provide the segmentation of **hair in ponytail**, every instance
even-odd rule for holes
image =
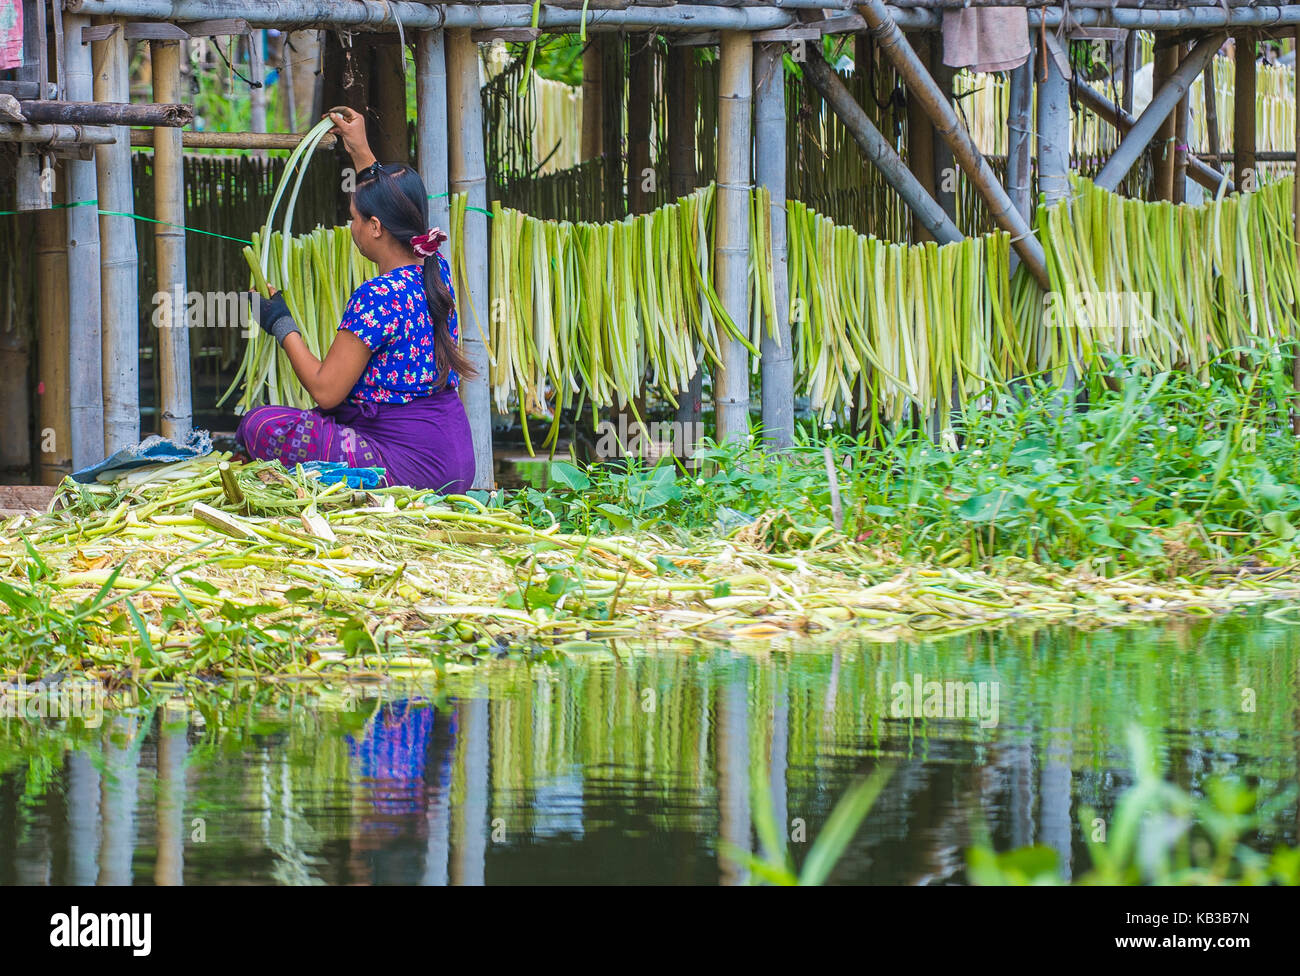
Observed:
[[[356,208],[363,218],[377,217],[384,228],[404,246],[410,247],[413,238],[429,230],[427,196],[423,182],[415,170],[404,164],[387,164],[375,170],[377,175],[358,184],[352,195]],[[477,376],[476,370],[451,336],[448,323],[455,302],[441,274],[438,254],[432,254],[423,258],[423,281],[429,315],[433,327],[436,374],[435,390],[446,387],[451,370],[464,377]]]

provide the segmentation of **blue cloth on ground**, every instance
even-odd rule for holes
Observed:
[[[342,462],[310,461],[301,464],[303,470],[319,472],[319,481],[324,484],[332,484],[345,479],[349,487],[356,489],[369,489],[378,487],[385,472],[384,468],[370,467],[350,467]]]
[[[80,483],[94,483],[100,473],[132,469],[148,465],[191,460],[212,452],[212,438],[207,430],[193,430],[184,442],[180,443],[158,435],[152,435],[133,447],[123,448],[101,462],[73,473],[72,479]]]

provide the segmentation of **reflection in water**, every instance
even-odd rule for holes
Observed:
[[[963,881],[965,849],[984,832],[998,850],[1040,842],[1057,850],[1071,876],[1088,867],[1078,819],[1085,804],[1106,818],[1129,779],[1123,729],[1135,719],[1158,735],[1169,778],[1195,792],[1210,774],[1243,774],[1269,793],[1296,780],[1300,630],[1253,615],[1088,633],[1069,630],[987,633],[916,644],[843,644],[833,649],[647,647],[620,657],[536,663],[500,661],[451,678],[441,687],[394,687],[378,693],[224,687],[195,702],[142,707],[91,729],[69,722],[5,720],[0,725],[0,883],[470,884],[551,881],[746,883],[749,871],[719,853],[724,845],[758,853],[752,792],[758,772],[798,863],[846,786],[887,756],[898,769],[831,878],[837,882],[949,883]],[[996,682],[1001,694],[998,726],[982,729],[977,716],[896,717],[891,711],[893,685],[923,681]],[[1253,841],[1261,848],[1296,841],[1294,802]],[[1246,688],[1254,689],[1256,711],[1241,708]]]

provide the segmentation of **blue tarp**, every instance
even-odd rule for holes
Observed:
[[[212,452],[212,439],[207,430],[194,430],[183,444],[158,435],[152,435],[134,447],[124,448],[99,463],[71,474],[72,479],[81,483],[93,483],[100,473],[127,470],[147,465],[191,460]]]

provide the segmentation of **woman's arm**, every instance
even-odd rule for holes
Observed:
[[[313,355],[298,332],[287,335],[282,345],[298,378],[306,390],[321,408],[330,409],[343,402],[365,370],[371,357],[371,351],[354,333],[341,329],[336,335],[323,363]]]

